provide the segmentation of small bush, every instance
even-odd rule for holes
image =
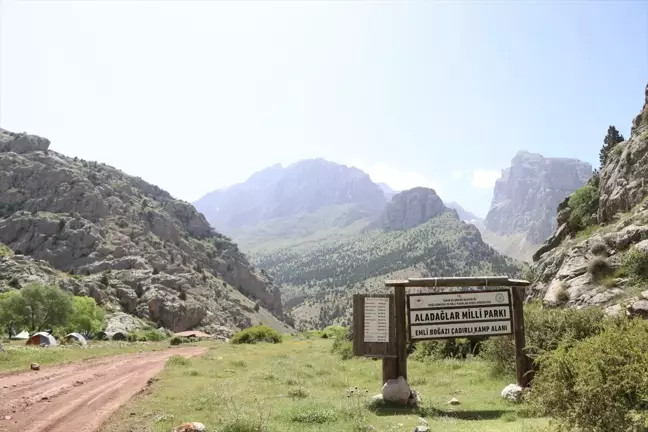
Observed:
[[[260,425],[256,421],[245,419],[237,419],[224,425],[220,430],[223,432],[265,432],[265,428]]]
[[[607,255],[607,248],[605,244],[601,242],[599,242],[594,244],[591,248],[591,252],[595,255]]]
[[[14,255],[13,251],[8,247],[5,245],[1,243],[0,244],[0,257],[9,257]]]
[[[571,210],[570,216],[568,222],[569,226],[575,231],[583,229],[588,225],[588,221],[591,215],[597,211],[599,198],[598,195],[599,193],[598,188],[591,184],[587,184],[576,191],[570,196],[568,203]]]
[[[296,388],[291,389],[287,392],[288,397],[295,398],[307,398],[308,396],[308,391],[303,387],[298,387]]]
[[[621,269],[624,274],[635,279],[644,279],[648,277],[648,253],[635,247],[631,247],[622,257],[622,262]]]
[[[631,320],[624,319],[620,322],[610,322],[600,334],[574,344],[564,343],[556,350],[541,356],[536,360],[541,367],[535,378],[530,400],[541,414],[554,417],[558,421],[559,430],[568,431],[576,430],[597,432],[618,431],[636,431],[645,430],[648,419],[648,376],[645,372],[648,368],[648,322],[639,319]]]
[[[170,341],[170,345],[176,346],[184,343],[188,343],[189,341],[189,339],[185,337],[173,336]]]
[[[186,358],[179,355],[172,355],[167,361],[167,365],[182,366],[186,366],[190,365],[190,360]]]
[[[262,342],[273,343],[282,343],[282,335],[275,330],[265,325],[257,325],[240,331],[231,338],[231,343],[236,344],[253,344]]]
[[[349,360],[354,356],[353,351],[353,347],[352,342],[345,339],[340,338],[335,340],[331,348],[331,352],[340,356],[342,360]]]
[[[561,283],[557,290],[556,295],[556,300],[559,304],[563,304],[567,303],[570,299],[570,294],[568,290],[569,286],[566,282],[562,282],[564,283]]]
[[[551,308],[553,309],[543,308],[539,303],[528,303],[524,308],[526,346],[529,357],[535,359],[538,355],[554,350],[562,343],[574,343],[600,333],[607,320],[602,310],[595,308],[573,309]],[[515,350],[512,336],[490,337],[482,346],[480,356],[489,363],[494,374],[515,374]],[[538,366],[534,362],[534,367]]]
[[[606,274],[610,271],[610,267],[606,259],[602,257],[596,257],[589,262],[587,268],[588,272],[595,278],[598,278]]]
[[[477,339],[473,340],[466,338],[460,338],[458,339],[453,339],[433,341],[416,342],[412,357],[420,361],[424,361],[430,359],[441,359],[448,358],[465,359],[469,355],[478,354],[481,340]]]
[[[149,341],[153,342],[165,340],[167,336],[163,333],[157,330],[148,330],[146,331],[137,331],[129,333],[128,338],[128,342],[145,342]]]
[[[335,411],[328,409],[307,409],[302,411],[295,411],[291,416],[291,421],[294,422],[306,424],[322,424],[330,422],[334,422],[338,419],[338,415]]]

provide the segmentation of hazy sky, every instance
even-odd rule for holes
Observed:
[[[212,190],[245,180],[253,172],[278,162],[286,164],[305,158],[319,157],[364,168],[375,181],[385,181],[397,190],[419,185],[435,187],[443,199],[456,201],[483,217],[489,208],[494,180],[519,149],[554,157],[577,157],[596,165],[607,126],[613,123],[628,137],[632,118],[640,111],[648,75],[648,1],[457,1],[451,2],[419,1],[237,1],[41,1],[1,0],[0,127],[49,137],[53,149],[67,155],[105,162],[158,185],[189,202]]]

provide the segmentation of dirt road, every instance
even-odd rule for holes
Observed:
[[[107,417],[113,412],[146,386],[149,379],[161,371],[169,357],[176,354],[188,357],[202,354],[207,349],[199,347],[184,347],[155,352],[141,353],[96,359],[62,366],[43,366],[40,371],[31,371],[23,373],[0,376],[0,432],[95,432]]]

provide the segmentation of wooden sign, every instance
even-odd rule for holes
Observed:
[[[368,295],[356,294],[353,298],[353,345],[354,355],[359,356],[384,358],[395,357],[397,353],[394,321],[395,309],[392,295]]]
[[[408,332],[410,339],[414,341],[456,338],[475,336],[509,335],[513,333],[511,292],[507,289],[479,291],[441,292],[407,295],[408,321]]]

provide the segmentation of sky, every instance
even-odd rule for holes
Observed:
[[[495,180],[520,149],[552,157],[575,157],[598,166],[598,153],[608,126],[615,125],[628,138],[632,120],[642,107],[648,75],[648,1],[639,1],[336,1],[72,1],[0,0],[0,128],[49,137],[52,149],[67,155],[104,162],[162,187],[181,199],[192,201],[213,190],[246,180],[252,173],[276,163],[289,164],[302,159],[319,157],[358,167],[397,190],[418,186],[434,187],[444,200],[457,202],[481,217],[488,212]]]

